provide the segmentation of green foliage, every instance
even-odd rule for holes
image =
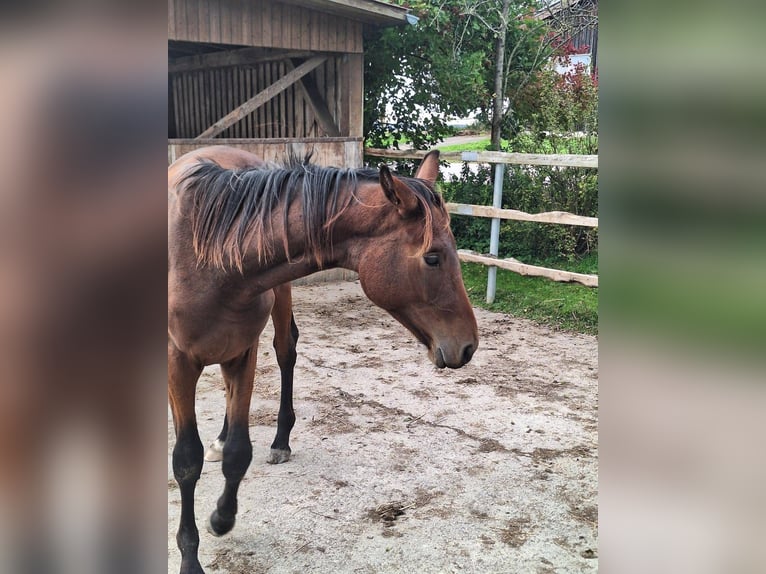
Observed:
[[[555,149],[552,153],[564,153],[556,149],[558,141],[565,138],[562,134],[581,132],[587,136],[584,142],[586,148],[575,153],[597,153],[592,144],[598,131],[598,82],[584,67],[578,66],[573,70],[563,75],[550,68],[541,69],[519,94],[516,104],[516,115],[522,119],[525,131],[534,134],[539,146],[547,138]],[[535,145],[529,141],[526,146]]]
[[[544,166],[506,166],[503,189],[503,208],[535,213],[550,211],[565,211],[581,215],[598,216],[597,174],[592,170],[576,168],[559,168]],[[502,221],[500,229],[500,257],[513,257],[529,263],[551,258],[574,261],[597,249],[597,230],[585,227],[516,221]],[[489,166],[472,167],[464,163],[461,174],[442,184],[442,191],[447,201],[480,205],[491,205],[493,192],[493,172]],[[459,247],[485,253],[489,250],[490,219],[456,215],[452,216],[452,229]]]
[[[596,154],[598,150],[597,120],[598,100],[597,82],[582,68],[563,76],[549,69],[539,73],[525,95],[535,102],[522,111],[526,114],[527,129],[517,134],[502,145],[506,151],[549,154],[558,153]],[[563,211],[586,216],[598,217],[598,174],[594,169],[542,166],[508,166],[505,170],[502,207],[532,213]],[[500,238],[500,256],[513,257],[529,263],[552,258],[574,261],[597,249],[598,230],[585,227],[514,221],[502,221]],[[470,169],[465,163],[460,177],[454,177],[443,185],[445,197],[452,202],[483,205],[492,205],[493,173],[488,165]],[[489,220],[455,215],[452,219],[453,232],[460,247],[486,253],[489,248]],[[572,131],[579,131],[580,135],[572,135]]]
[[[438,2],[423,0],[393,0],[397,4],[406,5],[419,19],[417,26],[402,26],[380,29],[367,29],[365,33],[365,98],[364,125],[366,144],[371,147],[397,146],[404,137],[417,149],[430,148],[450,132],[444,120],[449,116],[463,116],[479,107],[487,117],[492,105],[495,33],[500,25],[498,3],[472,0],[442,0]],[[507,27],[509,37],[507,57],[509,79],[527,75],[543,63],[544,54],[539,45],[546,28],[541,21],[518,18],[536,4],[530,0],[514,1],[512,17]]]
[[[543,278],[522,276],[512,272],[497,269],[497,286],[495,302],[490,305],[486,303],[487,268],[477,264],[463,263],[463,281],[473,304],[494,311],[499,311],[531,319],[541,324],[555,328],[582,333],[598,334],[598,288],[590,288],[574,283],[559,283]],[[597,255],[591,254],[577,264],[571,265],[569,270],[593,273],[598,264]],[[567,268],[560,262],[550,262],[554,268]]]

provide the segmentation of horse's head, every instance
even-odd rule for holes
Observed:
[[[429,183],[393,176],[385,165],[380,166],[378,191],[387,200],[375,223],[376,233],[372,240],[364,242],[359,259],[358,271],[361,284],[367,296],[376,304],[386,310],[416,336],[429,349],[429,357],[438,368],[458,368],[469,362],[478,345],[477,325],[463,282],[455,241],[449,226],[449,216],[439,195],[433,192],[432,188],[438,174],[439,154],[433,151],[424,158],[414,177]]]

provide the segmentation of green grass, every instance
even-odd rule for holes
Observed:
[[[553,145],[548,139],[541,142],[533,142],[530,138],[524,143],[518,142],[516,148],[509,151],[524,153],[536,153],[553,154],[558,153],[581,154],[586,154],[591,153],[588,149],[584,138],[570,137],[572,138],[561,138],[558,142],[559,149],[554,149]],[[447,145],[437,145],[436,148],[445,153],[451,152],[474,151],[485,151],[489,150],[490,144],[490,137],[474,142],[461,144]],[[503,149],[507,149],[510,141],[503,139],[501,145]]]
[[[490,144],[490,138],[488,137],[479,141],[467,143],[450,145],[437,145],[436,148],[445,153],[450,152],[475,151],[487,151]],[[504,146],[508,144],[508,140],[502,140]]]
[[[593,334],[598,334],[598,289],[586,287],[576,283],[559,283],[544,278],[523,276],[509,271],[498,269],[495,302],[489,306],[486,302],[487,267],[477,264],[463,263],[463,279],[470,298],[473,304],[491,311],[504,312],[515,316],[527,318],[552,328],[575,332]],[[597,273],[598,257],[594,253],[577,262],[555,261],[537,262],[527,262],[549,267],[584,273]]]

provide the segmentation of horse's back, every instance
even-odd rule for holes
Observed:
[[[183,199],[183,194],[178,194],[181,190],[179,186],[181,180],[190,170],[204,161],[212,161],[226,169],[240,169],[264,165],[263,159],[247,151],[223,145],[216,145],[198,148],[183,155],[171,164],[168,168],[168,237],[169,245],[180,243],[190,244],[191,238],[187,218],[182,215],[188,211],[188,205]]]
[[[205,160],[213,161],[226,169],[240,169],[264,165],[264,161],[259,157],[247,151],[223,145],[216,145],[199,148],[183,155],[171,164],[168,169],[168,186],[169,192],[176,189],[178,181],[189,168]]]

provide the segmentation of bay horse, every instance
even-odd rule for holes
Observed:
[[[479,343],[476,321],[463,284],[455,242],[449,227],[449,216],[440,195],[434,189],[440,155],[435,151],[426,155],[413,178],[397,176],[382,164],[378,170],[319,167],[291,157],[283,167],[267,166],[254,154],[216,145],[187,154],[168,167],[168,389],[176,436],[172,465],[181,496],[181,516],[177,536],[182,574],[203,574],[198,557],[199,535],[194,514],[194,491],[202,470],[204,451],[198,432],[195,414],[196,383],[205,365],[220,364],[226,390],[225,440],[222,451],[225,487],[208,522],[208,530],[218,537],[230,531],[236,521],[238,487],[252,459],[248,422],[259,338],[270,314],[275,322],[275,344],[284,352],[285,368],[291,372],[295,359],[295,338],[288,282],[326,268],[343,267],[357,272],[365,294],[371,301],[388,312],[427,347],[430,360],[439,368],[458,368],[469,362]],[[282,428],[291,427],[293,420],[291,399]]]

